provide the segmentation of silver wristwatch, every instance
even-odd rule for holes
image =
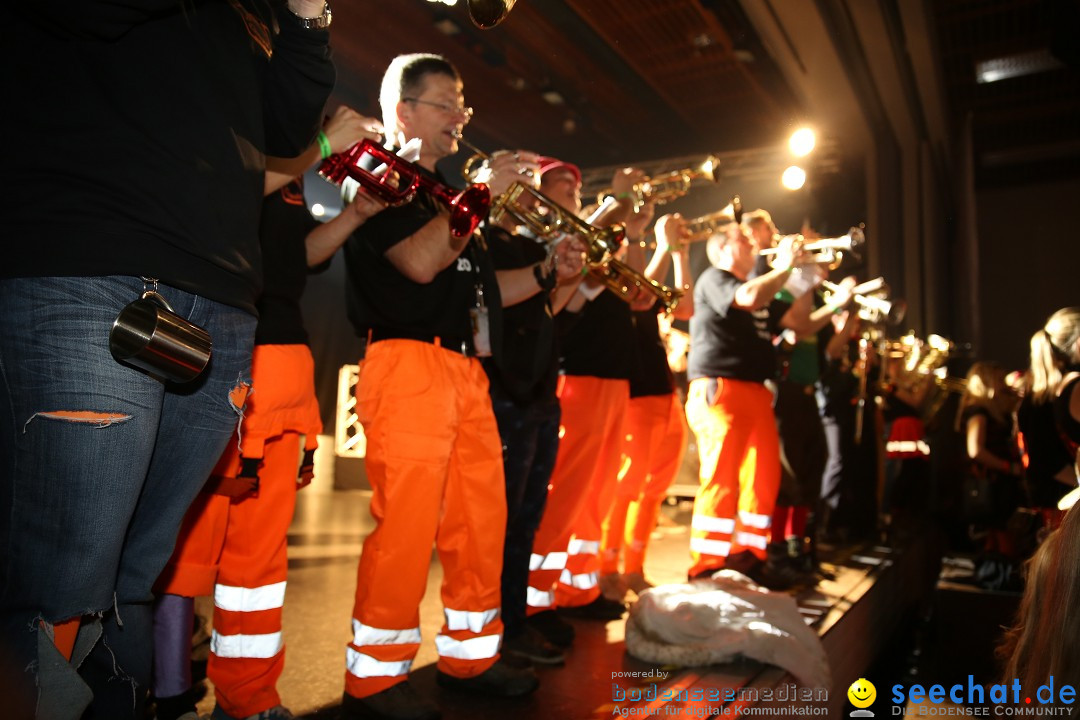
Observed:
[[[317,30],[322,30],[327,28],[331,25],[332,17],[330,4],[327,0],[324,5],[323,13],[319,16],[313,18],[303,17],[294,13],[298,19],[301,25],[304,29]]]

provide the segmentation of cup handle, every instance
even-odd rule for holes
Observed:
[[[175,314],[175,312],[166,299],[159,293],[155,290],[145,290],[139,299],[147,299],[155,302],[171,313]]]

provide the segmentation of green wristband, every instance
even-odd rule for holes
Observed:
[[[329,140],[325,132],[320,131],[317,136],[317,141],[319,145],[322,159],[328,159],[333,153],[332,148]]]

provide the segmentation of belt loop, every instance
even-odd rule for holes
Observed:
[[[433,337],[433,342],[434,346],[442,348],[441,337],[437,336]]]
[[[369,328],[367,332],[367,343],[370,345],[372,341],[373,333],[373,332],[372,328]]]

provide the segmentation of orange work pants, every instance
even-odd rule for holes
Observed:
[[[391,339],[370,344],[360,367],[357,389],[358,413],[367,437],[366,470],[373,492],[370,509],[377,526],[363,544],[352,620],[353,638],[347,648],[346,693],[361,699],[405,680],[420,644],[419,605],[426,588],[433,543],[437,547],[444,575],[441,591],[446,621],[436,639],[439,670],[457,677],[477,676],[496,663],[502,632],[500,582],[506,519],[506,503],[500,437],[490,402],[487,377],[479,361],[422,341]]]
[[[561,411],[560,443],[543,517],[535,537],[530,565],[527,611],[530,615],[559,606],[587,605],[599,596],[598,575],[601,524],[612,502],[621,458],[623,419],[629,399],[629,381],[580,376],[561,376],[558,389]]]
[[[687,419],[697,438],[700,460],[700,485],[694,504],[690,547],[692,560],[690,575],[724,567],[727,556],[747,550],[760,559],[765,559],[771,521],[780,482],[779,442],[772,405],[772,393],[761,383],[723,378],[714,379],[700,378],[690,383],[686,409]],[[717,384],[711,398],[712,383]]]
[[[625,422],[624,469],[618,479],[614,501],[603,525],[600,573],[607,574],[619,572],[619,558],[622,554],[624,573],[642,573],[646,548],[659,516],[661,504],[681,465],[685,451],[687,432],[683,408],[676,394],[645,396],[630,399]]]
[[[294,512],[303,433],[306,451],[314,451],[321,425],[314,389],[314,365],[307,345],[258,345],[253,355],[252,388],[241,427],[239,444],[230,442],[213,474],[234,479],[240,474],[243,458],[258,458],[258,490],[234,497],[201,493],[186,516],[174,555],[158,583],[159,592],[193,597],[214,594],[213,628],[207,673],[214,686],[217,704],[232,717],[248,717],[282,703],[275,686],[285,664],[281,622],[287,575],[287,532]]]

